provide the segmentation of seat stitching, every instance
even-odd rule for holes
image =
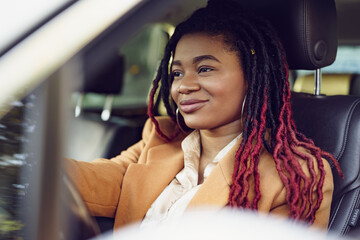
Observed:
[[[353,201],[351,205],[351,209],[350,207],[351,210],[348,215],[346,219],[346,221],[343,227],[342,226],[342,230],[341,233],[344,234],[345,234],[345,231],[348,226],[349,220],[352,214],[356,204],[359,201]],[[360,188],[357,189],[355,194],[358,195],[359,195]]]
[[[345,151],[345,147],[347,143],[348,139],[348,135],[350,122],[354,111],[359,103],[360,103],[360,99],[358,99],[351,105],[350,110],[346,121],[345,134],[343,144],[342,143],[341,149],[339,153],[335,158],[339,161]]]
[[[336,210],[335,208],[334,213],[329,225],[330,228],[333,224],[336,218],[335,216],[336,216],[339,211],[340,206],[344,198],[344,195],[342,195],[341,199],[340,199],[338,204],[337,205]]]

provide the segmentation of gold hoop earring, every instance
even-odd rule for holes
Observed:
[[[241,118],[243,118],[243,114],[246,100],[247,96],[248,95],[245,95],[242,105],[241,114]]]
[[[182,132],[186,132],[181,125],[180,116],[179,110],[180,109],[176,108],[176,121],[179,128]]]

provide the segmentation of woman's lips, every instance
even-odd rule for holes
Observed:
[[[180,110],[185,113],[191,113],[199,109],[200,108],[208,102],[208,100],[190,99],[188,100],[184,100],[180,101],[179,106],[180,104]]]

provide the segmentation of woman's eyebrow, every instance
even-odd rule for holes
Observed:
[[[193,64],[195,64],[205,60],[213,60],[220,63],[222,62],[212,55],[199,55],[201,56],[197,56],[193,58]],[[174,60],[171,65],[174,66],[174,65],[176,66],[180,66],[182,65],[180,60]]]
[[[177,60],[174,60],[171,65],[172,66],[176,65],[177,66],[181,66],[181,64],[182,66],[181,61]]]
[[[221,63],[217,58],[212,55],[203,55],[195,57],[194,56],[193,63],[193,64],[206,60],[213,60],[217,62]]]

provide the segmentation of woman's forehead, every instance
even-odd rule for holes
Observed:
[[[233,54],[228,51],[228,47],[225,43],[223,35],[211,35],[204,33],[193,33],[191,34],[187,34],[181,37],[176,47],[174,56],[174,60],[180,60],[184,58],[188,58],[193,56],[210,55],[214,55]]]

